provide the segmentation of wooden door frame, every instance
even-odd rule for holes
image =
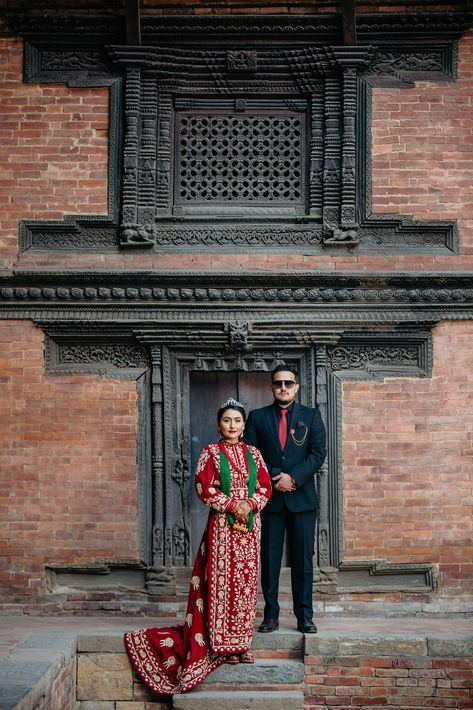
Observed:
[[[190,373],[198,371],[259,371],[270,372],[280,361],[296,364],[300,374],[301,388],[301,403],[310,406],[315,406],[317,395],[321,397],[320,408],[323,417],[327,424],[327,399],[323,382],[324,378],[316,376],[316,360],[315,349],[311,346],[301,346],[293,342],[275,353],[273,343],[261,348],[257,354],[252,352],[244,354],[221,351],[210,346],[197,352],[184,348],[171,348],[161,345],[161,359],[152,358],[154,368],[152,377],[153,387],[162,389],[162,398],[152,396],[153,403],[161,399],[161,409],[153,413],[154,450],[152,460],[162,462],[154,472],[154,496],[155,504],[153,534],[153,565],[190,566],[188,535],[190,530],[184,503],[192,482],[190,439],[188,424],[190,416],[189,405]],[[330,560],[330,550],[339,550],[340,527],[339,522],[340,499],[328,501],[329,490],[340,490],[340,485],[328,485],[329,462],[325,462],[318,476],[320,510],[317,539],[315,543],[317,566],[334,567],[335,560]],[[162,455],[156,450],[156,446],[162,446]],[[331,525],[331,519],[336,520],[337,525]]]

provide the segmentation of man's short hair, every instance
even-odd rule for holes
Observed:
[[[281,363],[276,366],[271,372],[271,379],[273,380],[276,373],[283,371],[288,371],[292,373],[295,377],[297,381],[298,377],[298,373],[296,368],[292,365]]]

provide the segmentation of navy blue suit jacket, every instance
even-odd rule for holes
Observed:
[[[287,441],[283,452],[279,441],[277,427],[279,407],[274,403],[270,405],[250,412],[245,426],[244,437],[246,442],[259,448],[272,478],[282,472],[290,474],[295,480],[297,489],[293,492],[282,493],[273,488],[273,492],[264,512],[279,512],[286,506],[292,513],[317,509],[317,497],[315,483],[315,475],[326,457],[325,428],[319,410],[301,405],[295,402],[293,406],[288,427]]]

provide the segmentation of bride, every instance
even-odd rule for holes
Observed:
[[[221,439],[205,447],[199,456],[195,478],[197,497],[210,508],[208,521],[192,572],[184,625],[165,628],[142,629],[125,633],[125,645],[132,664],[138,675],[151,690],[158,694],[173,694],[187,692],[197,685],[212,671],[223,663],[254,663],[254,657],[250,650],[255,623],[260,545],[260,512],[272,493],[269,474],[258,449],[243,442],[241,438],[246,419],[245,408],[231,397],[218,410],[217,418]]]

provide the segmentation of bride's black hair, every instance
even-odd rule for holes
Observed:
[[[230,409],[235,410],[241,413],[244,422],[246,422],[246,412],[243,406],[238,404],[225,404],[219,408],[217,415],[217,422],[221,422],[220,421],[223,415],[226,411]]]

